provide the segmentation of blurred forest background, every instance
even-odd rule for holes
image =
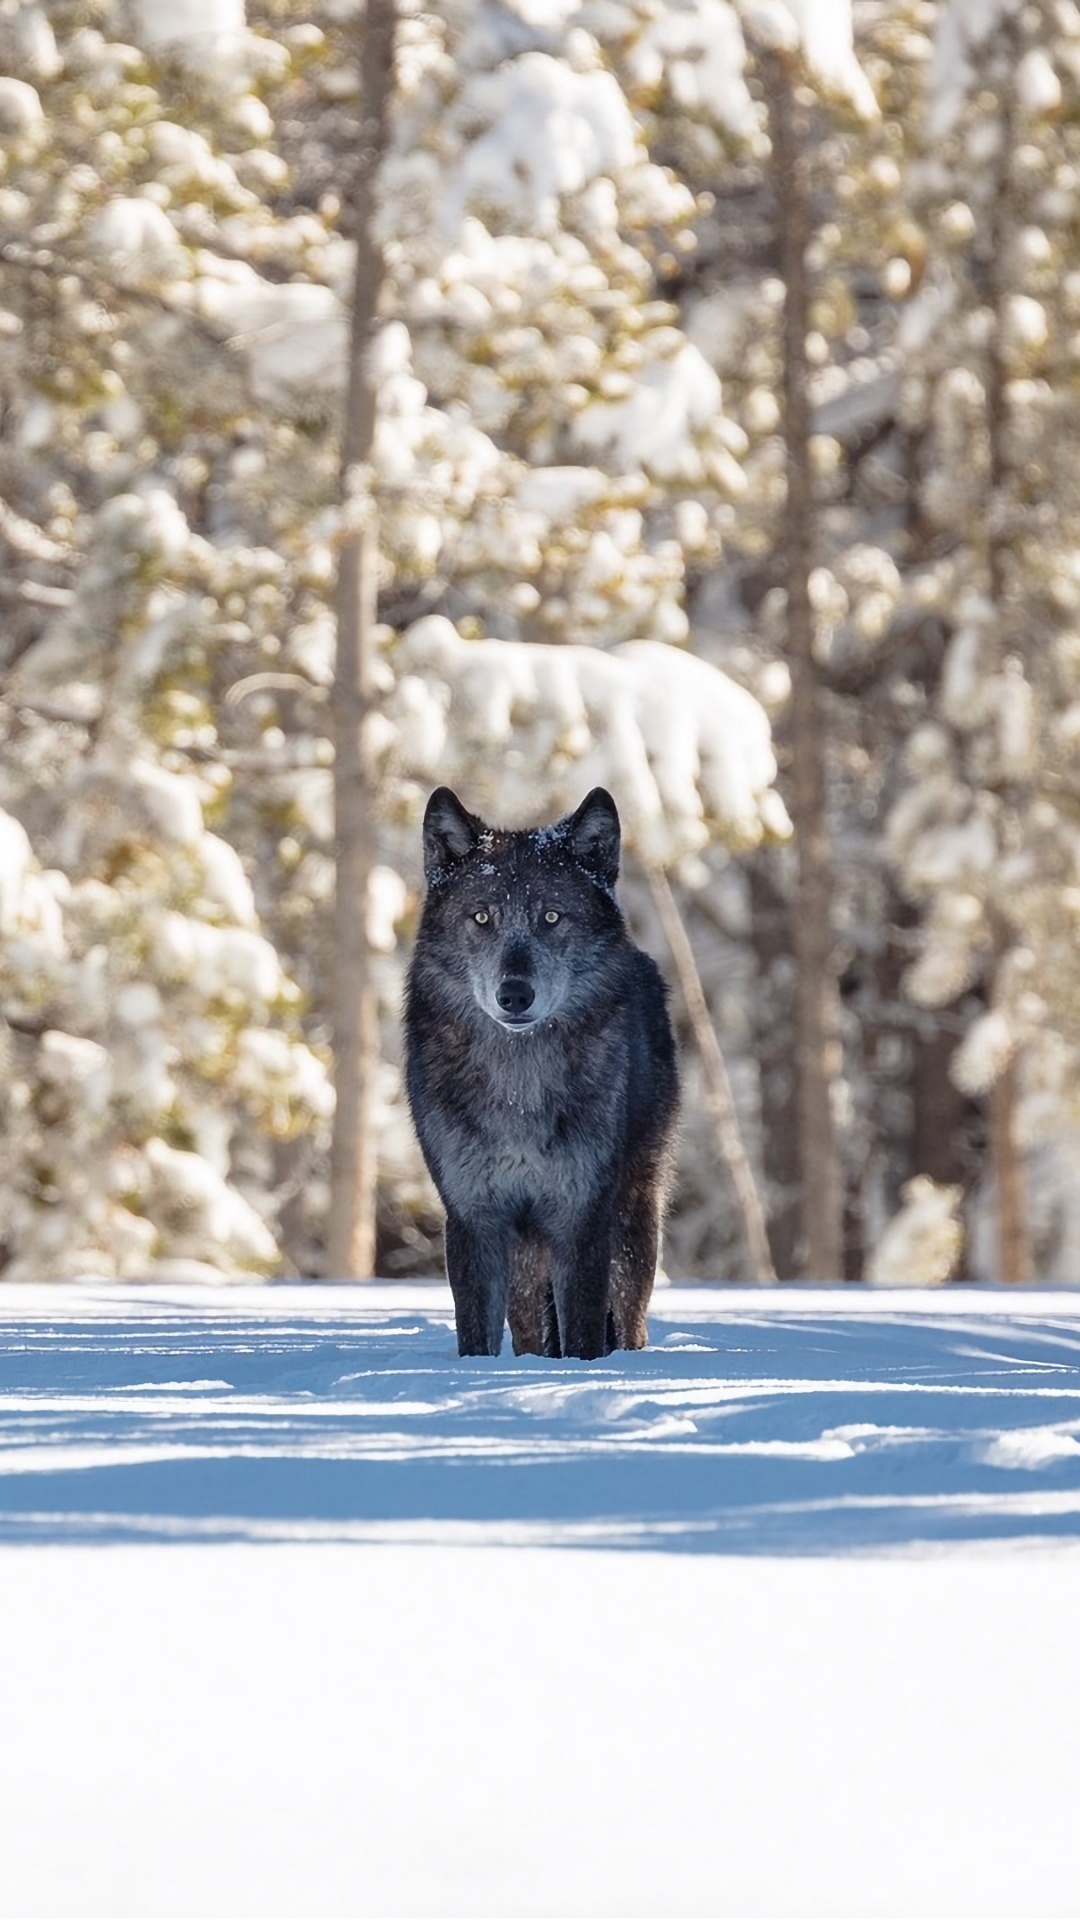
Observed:
[[[684,1052],[685,1124],[665,1262],[673,1276],[1080,1280],[1080,8],[1065,0],[493,0],[330,0],[309,10],[282,0],[0,0],[0,1275],[17,1278],[438,1272],[439,1220],[401,1098],[398,1004],[419,895],[419,815],[437,781],[501,824],[536,824],[608,784],[628,832],[623,898],[633,930],[670,975]]]

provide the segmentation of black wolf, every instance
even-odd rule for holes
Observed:
[[[630,942],[614,894],[621,848],[616,805],[604,789],[594,789],[573,814],[544,829],[514,832],[490,828],[443,786],[429,798],[423,830],[427,894],[408,980],[406,1011],[407,1089],[424,1157],[446,1208],[446,1259],[461,1354],[498,1354],[508,1317],[515,1351],[592,1358],[615,1348],[646,1345],[646,1310],[652,1290],[678,1100],[675,1050],[662,979],[653,961]]]

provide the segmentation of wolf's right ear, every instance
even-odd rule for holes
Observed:
[[[567,821],[569,843],[576,859],[604,888],[613,889],[618,878],[620,855],[620,824],[616,805],[610,794],[603,788],[594,788]]]
[[[423,842],[425,877],[429,882],[453,863],[465,857],[473,851],[483,824],[477,817],[469,813],[449,787],[440,787],[432,793],[426,807],[423,825]]]

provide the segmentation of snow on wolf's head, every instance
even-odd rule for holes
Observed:
[[[466,810],[452,790],[441,786],[429,798],[422,830],[428,892],[418,947],[425,969],[436,968],[454,999],[473,1002],[506,1032],[524,1033],[561,1014],[580,1014],[606,990],[622,940],[623,922],[614,895],[620,857],[620,826],[615,802],[603,788],[593,789],[575,812],[547,827],[521,831],[493,828]]]

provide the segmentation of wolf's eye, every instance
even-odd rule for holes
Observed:
[[[489,923],[490,917],[489,913],[485,910],[478,910],[473,916],[475,923],[481,926],[485,926]]]
[[[560,920],[561,916],[557,910],[553,909],[548,909],[544,915],[545,922],[550,925],[554,925]]]

